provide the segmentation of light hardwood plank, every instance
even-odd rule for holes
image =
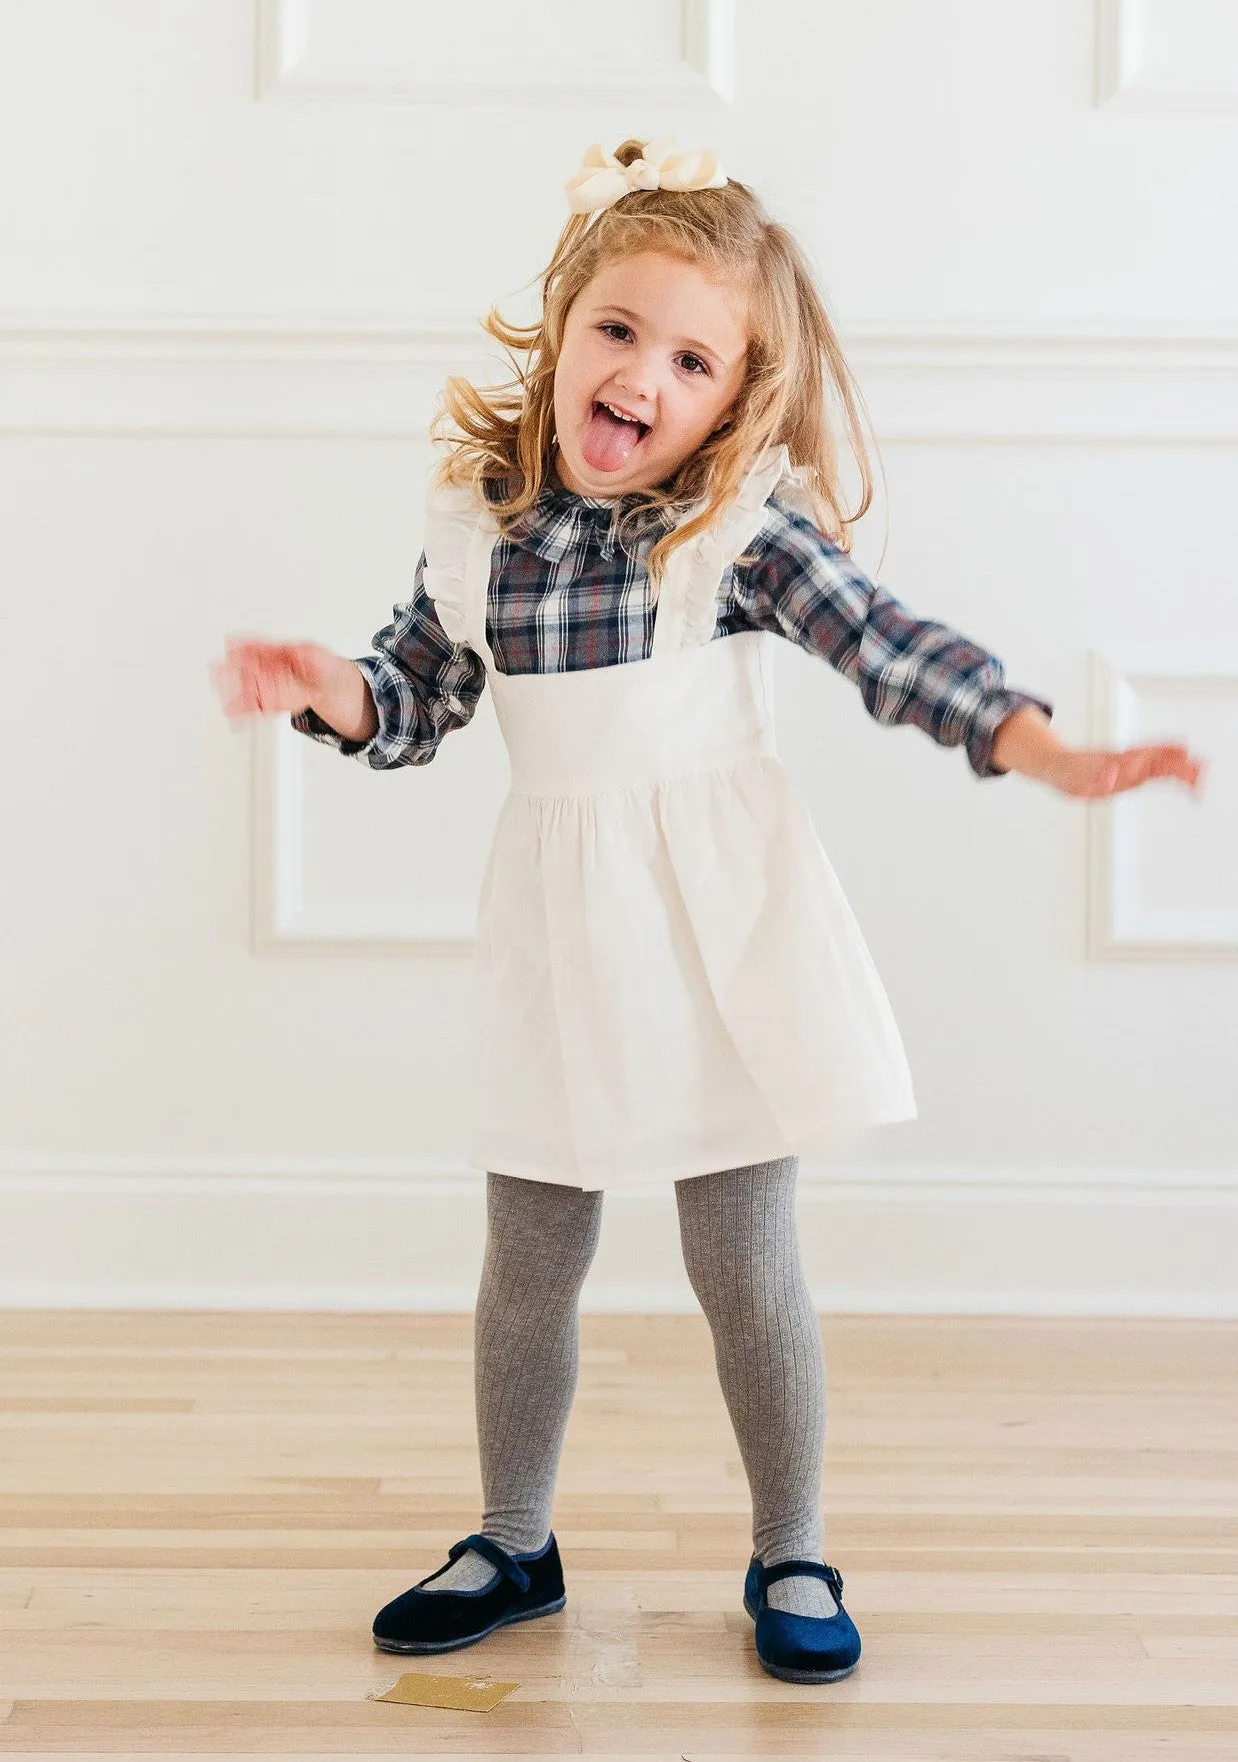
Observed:
[[[777,1683],[758,1668],[739,1591],[749,1551],[747,1490],[700,1317],[588,1317],[555,1514],[570,1597],[563,1615],[507,1630],[433,1667],[519,1681],[520,1691],[489,1716],[377,1705],[366,1696],[427,1661],[378,1654],[368,1636],[375,1608],[432,1568],[479,1517],[468,1317],[51,1314],[0,1316],[0,1754],[10,1757],[433,1755],[690,1759],[813,1756],[836,1762],[1216,1762],[1238,1758],[1238,1330],[1228,1324],[840,1318],[823,1321],[830,1385],[827,1540],[866,1642],[855,1676],[818,1690]]]

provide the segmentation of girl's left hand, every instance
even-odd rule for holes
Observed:
[[[1186,783],[1197,796],[1207,768],[1203,762],[1192,757],[1186,746],[1171,744],[1133,747],[1122,751],[1067,749],[1059,755],[1051,777],[1047,779],[1054,787],[1069,795],[1093,798],[1105,797],[1138,787],[1156,778],[1176,778]]]

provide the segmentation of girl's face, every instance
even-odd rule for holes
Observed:
[[[744,381],[748,343],[745,302],[736,289],[710,280],[693,264],[650,251],[613,262],[599,270],[570,307],[554,381],[554,409],[558,447],[557,470],[564,487],[576,494],[605,499],[652,488],[670,478],[724,420]]]

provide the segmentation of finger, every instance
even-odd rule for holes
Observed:
[[[242,667],[235,670],[230,684],[229,697],[236,713],[245,715],[260,712],[262,690],[260,677],[254,669]]]
[[[1192,784],[1198,780],[1201,768],[1199,762],[1192,758],[1187,747],[1178,744],[1140,749],[1147,759],[1147,776],[1175,777]]]
[[[239,682],[233,669],[217,664],[211,670],[212,683],[222,702],[225,712],[230,714],[239,697]]]
[[[1154,749],[1133,749],[1121,755],[1120,764],[1120,777],[1116,787],[1117,791],[1123,791],[1139,787],[1161,774],[1160,762]]]
[[[1120,774],[1114,786],[1114,793],[1130,789],[1159,777],[1176,778],[1192,786],[1196,784],[1201,773],[1199,762],[1191,758],[1188,749],[1180,745],[1135,747],[1117,755],[1120,765]]]
[[[1187,755],[1175,753],[1165,757],[1161,762],[1161,775],[1189,783],[1193,782],[1198,772],[1198,766]]]
[[[1193,757],[1186,748],[1175,749],[1174,774],[1193,787],[1197,784],[1202,774],[1203,768],[1201,761]]]

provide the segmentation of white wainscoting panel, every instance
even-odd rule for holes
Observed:
[[[1170,647],[1117,656],[1091,656],[1093,735],[1096,744],[1122,748],[1161,741],[1186,742],[1208,765],[1200,798],[1192,798],[1177,781],[1165,780],[1090,805],[1090,952],[1099,959],[1238,959],[1238,653],[1201,649],[1176,655]]]
[[[576,103],[730,100],[732,86],[734,19],[733,0],[628,0],[620,11],[597,0],[538,0],[535,29],[529,8],[492,0],[483,5],[433,7],[401,0],[257,0],[258,95],[445,103],[571,102]]]
[[[462,1311],[473,1307],[484,1247],[484,1181],[481,1173],[444,1162],[305,1162],[191,1158],[33,1157],[0,1161],[0,1309],[60,1307],[378,1311]],[[818,1309],[844,1313],[1054,1314],[1231,1317],[1238,1314],[1238,1171],[1063,1168],[808,1167],[801,1174],[798,1211],[806,1276]],[[683,1312],[697,1308],[683,1269],[672,1190],[657,1185],[606,1194],[601,1245],[581,1303],[590,1312]]]
[[[1097,101],[1131,109],[1205,111],[1238,109],[1238,9],[1233,0],[1098,0]]]
[[[254,947],[267,953],[468,954],[472,948],[478,896],[489,840],[508,780],[506,754],[487,692],[464,736],[444,741],[431,765],[399,768],[396,775],[373,771],[360,759],[346,767],[335,751],[294,730],[286,717],[259,720],[252,729],[254,793]],[[347,642],[336,642],[336,652],[365,652]]]

